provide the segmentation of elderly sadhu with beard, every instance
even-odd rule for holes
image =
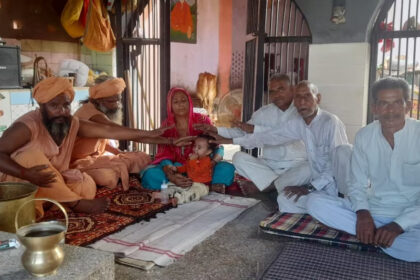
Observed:
[[[105,198],[95,198],[96,190],[96,185],[93,179],[87,174],[77,169],[69,169],[70,160],[76,137],[97,138],[138,141],[142,141],[142,137],[150,137],[159,136],[166,129],[160,129],[153,131],[143,131],[115,126],[103,125],[81,120],[77,117],[71,117],[70,106],[75,94],[73,88],[67,78],[51,77],[39,82],[34,89],[33,96],[38,103],[40,108],[27,113],[14,122],[4,133],[0,139],[0,177],[0,181],[28,181],[40,187],[35,197],[51,198],[63,203],[75,212],[96,213],[102,212],[107,208],[108,202]],[[43,213],[42,204],[37,204],[37,209],[42,216]]]
[[[150,163],[150,156],[142,152],[122,152],[111,145],[109,139],[91,138],[78,138],[73,149],[71,167],[78,169],[89,174],[98,185],[115,188],[120,178],[123,187],[126,191],[129,186],[129,173],[138,173]],[[96,85],[89,88],[89,99],[73,114],[81,120],[88,120],[99,124],[103,124],[115,127],[119,127],[122,121],[122,116],[121,95],[126,86],[123,79],[106,76],[101,76],[95,80]],[[143,138],[141,142],[154,143],[160,143],[159,140],[168,142],[167,138]]]

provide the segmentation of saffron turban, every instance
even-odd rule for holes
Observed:
[[[127,86],[126,85],[123,79],[119,78],[114,78],[116,79],[110,79],[89,88],[89,94],[90,98],[95,99],[109,97],[117,94],[121,94],[125,88]]]
[[[75,93],[72,85],[69,79],[61,77],[49,77],[39,82],[35,87],[33,93],[33,97],[39,104],[43,104],[48,102],[57,96],[63,93],[70,97],[71,101],[73,101]]]

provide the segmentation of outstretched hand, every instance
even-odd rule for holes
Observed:
[[[228,138],[225,138],[221,136],[216,133],[211,132],[207,132],[207,134],[215,138],[215,140],[209,140],[209,143],[222,144],[233,144],[233,140]]]
[[[22,171],[23,178],[21,179],[24,179],[39,187],[50,187],[49,184],[54,183],[56,180],[56,175],[54,172],[46,170],[50,167],[47,165],[38,165],[30,168],[27,168]]]
[[[184,136],[186,137],[177,138],[179,139],[174,139],[173,144],[174,145],[180,147],[184,146],[188,146],[192,144],[193,140],[197,137],[195,136]]]
[[[193,124],[193,128],[197,130],[199,130],[206,133],[210,132],[215,133],[217,133],[217,128],[214,126],[209,124],[197,123],[198,124]]]
[[[158,137],[162,135],[165,131],[171,129],[175,127],[175,125],[171,125],[171,126],[164,127],[160,127],[160,128],[148,131],[143,131],[143,137]]]
[[[254,131],[254,125],[253,125],[239,121],[236,121],[236,120],[232,122],[233,127],[236,127],[247,133],[253,133]]]

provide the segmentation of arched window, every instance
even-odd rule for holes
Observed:
[[[410,84],[410,97],[413,102],[413,108],[410,113],[411,118],[419,119],[419,101],[418,103],[420,80],[420,34],[419,11],[420,0],[386,0],[372,31],[371,38],[371,54],[370,77],[370,84],[380,78],[390,76],[403,78]],[[369,114],[369,122],[373,119],[372,114]],[[372,101],[369,96],[369,102],[371,105]]]

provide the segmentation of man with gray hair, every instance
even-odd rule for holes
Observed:
[[[238,152],[233,155],[233,163],[238,173],[246,178],[250,179],[253,182],[241,182],[241,187],[244,193],[249,195],[255,192],[264,191],[269,191],[273,189],[275,184],[283,187],[291,185],[298,185],[307,183],[310,177],[310,167],[306,157],[305,147],[302,141],[298,140],[280,145],[264,145],[262,152],[262,157],[258,158],[244,152]],[[210,127],[212,132],[216,132],[221,136],[239,141],[248,134],[259,133],[271,130],[277,127],[278,123],[285,122],[294,118],[299,118],[299,114],[293,104],[293,88],[291,84],[290,79],[287,75],[278,73],[271,76],[268,86],[269,90],[269,96],[271,103],[262,107],[255,112],[247,123],[239,122],[234,122],[232,128],[222,127]],[[246,145],[246,139],[241,144]]]
[[[306,204],[308,194],[314,191],[321,192],[333,196],[337,196],[338,194],[332,163],[333,156],[337,157],[337,150],[340,154],[343,152],[349,155],[350,147],[341,145],[348,145],[348,142],[344,126],[338,117],[319,108],[321,97],[316,86],[312,83],[308,81],[301,81],[296,87],[294,98],[294,105],[299,113],[300,117],[290,119],[285,122],[278,123],[276,129],[250,134],[238,139],[233,140],[218,137],[217,143],[231,143],[240,145],[248,148],[263,147],[267,145],[279,145],[287,143],[297,140],[302,140],[305,145],[311,173],[307,181],[301,184],[282,186],[280,183],[274,182],[278,192],[278,202],[280,212],[299,213],[307,213]],[[346,159],[340,155],[341,159]]]
[[[308,199],[307,206],[310,214],[324,224],[355,235],[361,242],[378,246],[387,254],[399,259],[416,262],[420,262],[420,147],[418,143],[420,136],[420,121],[405,117],[413,106],[409,98],[409,85],[402,79],[388,77],[373,83],[372,92],[373,101],[372,110],[377,119],[359,131],[356,136],[354,148],[351,160],[351,167],[348,198],[329,197],[321,194],[311,194]]]

